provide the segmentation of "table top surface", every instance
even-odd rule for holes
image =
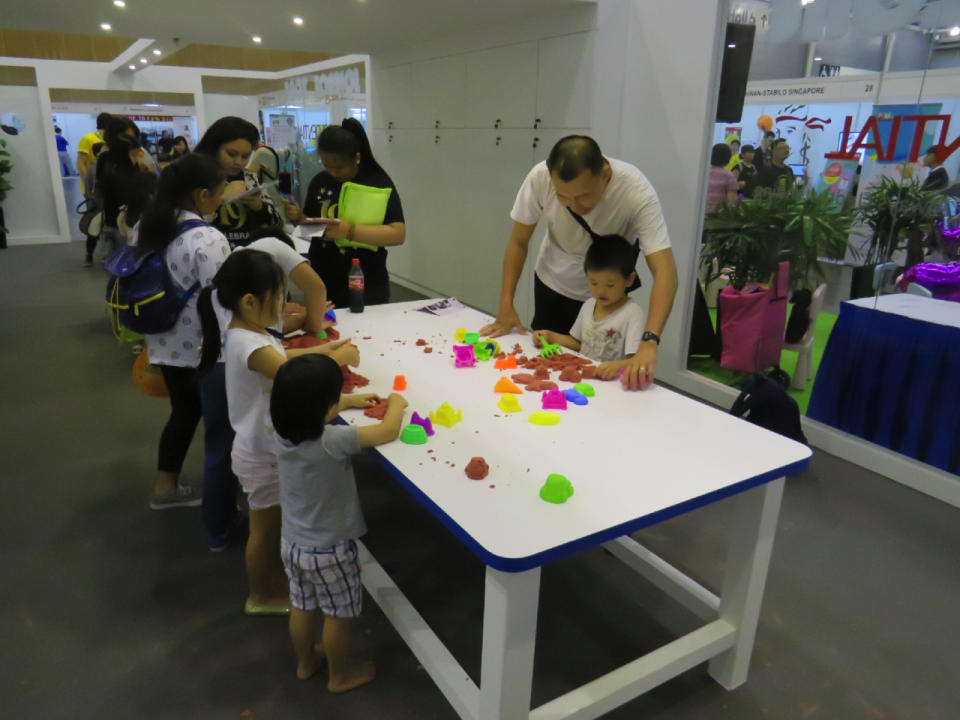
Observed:
[[[870,297],[847,301],[851,305],[860,308],[895,314],[917,320],[953,327],[960,328],[960,303],[918,296],[906,293],[897,293],[876,297]]]
[[[455,368],[452,348],[457,327],[476,333],[490,318],[469,308],[441,317],[417,311],[429,301],[369,307],[361,316],[338,310],[340,337],[352,337],[362,352],[358,372],[370,380],[370,385],[357,391],[389,395],[397,374],[407,379],[405,427],[415,411],[425,417],[446,401],[463,412],[463,420],[450,428],[434,424],[435,434],[425,445],[413,446],[397,442],[377,448],[391,473],[460,539],[489,566],[506,571],[520,571],[539,566],[805,468],[812,453],[809,448],[662,387],[643,392],[625,392],[618,382],[589,381],[596,393],[587,406],[568,405],[558,425],[542,427],[527,422],[532,412],[541,410],[541,392],[518,395],[523,412],[505,413],[496,406],[501,396],[492,389],[501,377],[531,371],[495,369],[493,359],[471,368]],[[549,474],[564,474],[574,485],[574,495],[563,505],[542,501],[538,492]],[[464,472],[472,457],[483,457],[491,469],[486,479],[473,482]],[[535,353],[530,336],[513,335],[498,340],[506,352],[518,342],[530,357]],[[346,410],[341,418],[360,426],[376,423],[360,410]],[[434,350],[429,355],[416,343],[421,338]],[[551,373],[561,390],[573,387]]]

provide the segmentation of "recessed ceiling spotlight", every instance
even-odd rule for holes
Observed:
[[[143,64],[147,64],[148,62],[149,61],[145,58],[140,58],[140,62]]]
[[[145,107],[161,107],[161,105],[157,103],[143,103],[144,108]]]
[[[297,26],[303,25],[304,21],[301,17],[294,17],[293,20],[294,24],[299,25]]]
[[[261,37],[257,36],[253,36],[252,39],[254,43],[261,43],[262,41]]]
[[[136,66],[134,65],[129,65],[129,69],[132,70],[136,70]]]
[[[162,54],[161,50],[157,49],[153,49],[153,54],[158,56]]]
[[[953,27],[949,32],[950,37],[955,37],[959,35],[960,35],[960,27]]]
[[[814,61],[822,61],[822,57],[813,57]]]
[[[736,44],[728,44],[727,47],[730,48],[735,48],[736,46]]]
[[[100,27],[104,30],[109,32],[112,28],[110,24],[108,23],[101,23]]]
[[[124,8],[126,7],[126,3],[122,0],[114,0],[114,5],[120,8]]]

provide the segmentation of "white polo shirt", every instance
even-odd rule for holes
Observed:
[[[545,162],[541,162],[530,171],[519,192],[511,214],[513,221],[534,226],[545,215],[547,219],[546,235],[536,262],[536,274],[544,284],[564,296],[583,301],[591,298],[583,266],[585,255],[592,239],[558,199]],[[583,218],[597,235],[620,235],[632,243],[638,239],[642,253],[650,255],[671,246],[665,222],[656,192],[644,175],[634,165],[608,158],[612,171],[612,177],[598,206]]]

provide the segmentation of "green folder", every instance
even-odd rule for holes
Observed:
[[[342,187],[338,205],[338,218],[342,221],[352,223],[356,225],[383,225],[390,196],[392,192],[392,188],[379,188],[362,185],[350,182],[345,182]],[[347,240],[335,240],[337,247],[353,247],[377,251],[378,247]]]

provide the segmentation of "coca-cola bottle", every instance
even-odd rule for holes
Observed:
[[[360,262],[359,258],[353,258],[352,265],[348,277],[348,285],[350,293],[350,309],[352,313],[360,313],[364,312],[364,275],[360,266]]]

